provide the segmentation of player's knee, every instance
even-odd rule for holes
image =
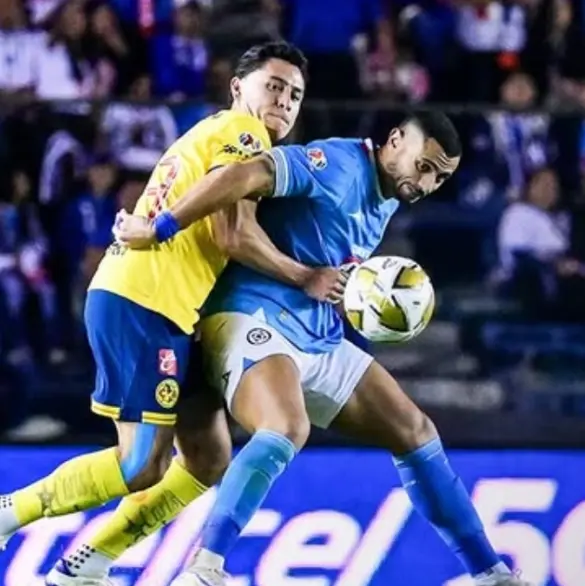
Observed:
[[[172,455],[172,451],[160,452],[154,452],[147,457],[142,458],[136,456],[134,451],[125,452],[121,449],[120,456],[120,465],[123,477],[129,492],[135,492],[148,489],[161,481],[171,463]]]
[[[166,472],[170,464],[172,456],[172,429],[166,430],[157,435],[158,426],[139,423],[131,440],[121,435],[119,444],[120,464],[121,472],[129,492],[134,492],[147,489],[159,482]]]
[[[430,417],[417,407],[413,406],[406,415],[400,428],[399,437],[400,450],[402,453],[412,451],[426,444],[437,437],[438,433],[434,424]]]
[[[229,432],[226,427],[226,432],[208,433],[188,433],[182,432],[177,436],[178,461],[188,472],[206,486],[211,486],[217,483],[222,477],[231,461],[232,446]]]
[[[266,429],[281,434],[291,441],[299,451],[305,444],[309,436],[310,430],[310,421],[306,413],[300,413],[297,415],[291,415],[285,418],[280,419],[276,419],[268,423],[259,426],[259,429]]]

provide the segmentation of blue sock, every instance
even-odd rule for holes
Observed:
[[[481,521],[461,480],[452,469],[443,448],[441,441],[437,438],[407,455],[394,459],[401,480],[416,510],[429,521],[472,576],[477,576],[499,564],[500,559],[488,540]]]
[[[242,530],[262,504],[275,480],[281,475],[297,453],[293,443],[283,435],[266,430],[257,431],[230,465],[219,487],[216,501],[206,522],[203,527],[201,547],[225,557],[235,544]]]

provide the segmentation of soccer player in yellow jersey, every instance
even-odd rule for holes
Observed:
[[[60,561],[46,579],[50,586],[104,585],[109,563],[142,536],[161,526],[218,479],[210,474],[202,479],[184,453],[170,463],[178,405],[189,359],[190,341],[199,310],[224,267],[230,251],[236,259],[277,278],[298,285],[317,298],[328,299],[338,288],[339,271],[331,268],[311,269],[280,253],[257,224],[245,205],[202,219],[182,231],[166,209],[179,203],[193,185],[218,172],[216,168],[251,158],[288,134],[296,119],[303,96],[305,59],[296,48],[286,43],[270,43],[252,48],[242,56],[231,84],[232,108],[203,120],[171,146],[158,163],[133,213],[149,220],[156,234],[156,245],[138,251],[119,243],[110,246],[91,284],[86,303],[85,320],[89,341],[97,366],[96,385],[92,400],[93,412],[116,420],[119,446],[69,460],[44,479],[0,499],[0,544],[22,527],[38,519],[84,510],[142,490],[136,497],[124,499],[107,527],[69,558]],[[207,459],[220,458],[220,454],[209,453]]]

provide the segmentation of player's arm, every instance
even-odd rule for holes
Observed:
[[[275,182],[275,165],[273,160],[268,154],[261,154],[248,161],[233,163],[213,171],[195,185],[186,196],[177,201],[169,210],[180,229],[184,229],[199,219],[246,198],[256,200],[266,197],[270,197],[274,192]]]
[[[256,220],[257,202],[244,200],[212,215],[215,243],[233,260],[284,283],[301,288],[311,297],[322,301],[337,302],[341,299],[347,278],[344,273],[330,267],[307,267],[279,251]]]
[[[317,180],[311,170],[304,147],[294,145],[275,148],[244,162],[232,162],[212,171],[194,185],[186,195],[176,202],[166,211],[158,215],[152,223],[146,223],[144,219],[131,216],[123,211],[118,214],[114,231],[117,241],[135,248],[149,247],[154,241],[163,242],[171,238],[179,231],[186,228],[198,220],[219,210],[230,206],[243,199],[257,200],[264,197],[277,196],[310,196],[312,188]]]
[[[143,218],[131,215],[122,210],[117,214],[113,232],[118,242],[135,248],[149,247],[154,241],[163,242],[171,238],[179,231],[186,228],[198,220],[246,198],[259,199],[273,194],[275,183],[275,164],[270,156],[263,154],[248,161],[233,163],[212,171],[195,184],[191,190],[168,210],[157,216],[154,222],[148,222]]]
[[[253,201],[243,200],[212,215],[215,242],[231,259],[281,281],[293,285],[303,287],[310,278],[312,273],[312,269],[298,262],[279,251],[256,220],[256,213],[257,203]]]

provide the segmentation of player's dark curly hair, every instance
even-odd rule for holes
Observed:
[[[443,149],[448,158],[460,157],[462,153],[462,148],[458,132],[450,119],[444,113],[435,111],[426,111],[424,112],[418,112],[408,117],[403,124],[410,123],[416,124],[422,131],[427,138],[433,138]]]
[[[307,77],[307,60],[302,51],[292,44],[284,41],[271,41],[251,47],[241,56],[236,65],[235,70],[235,76],[241,79],[245,77],[249,74],[259,69],[270,59],[279,59],[287,62],[299,68],[305,81]]]

